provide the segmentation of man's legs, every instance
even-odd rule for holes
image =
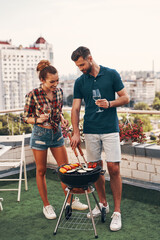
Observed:
[[[102,168],[103,166],[103,162],[101,159],[102,146],[102,142],[99,134],[85,134],[85,142],[87,154],[87,161],[90,162],[97,162]],[[103,203],[105,207],[106,205],[107,207],[107,203],[105,189],[105,180],[104,176],[100,175],[99,179],[95,182],[95,186],[97,191],[100,203]]]
[[[114,212],[120,212],[121,197],[122,193],[122,183],[120,173],[120,166],[119,162],[114,163],[110,162],[108,162],[107,165],[110,177],[110,183],[113,195],[114,205]]]
[[[102,135],[101,138],[106,156],[106,159],[108,170],[110,177],[110,183],[113,195],[114,203],[116,212],[120,212],[120,208],[122,189],[122,185],[120,173],[120,169],[121,153],[119,135],[118,131],[117,133],[105,134]]]
[[[122,183],[120,173],[120,169],[121,153],[120,144],[119,133],[112,133],[110,134],[104,134],[102,137],[103,144],[106,155],[106,159],[108,170],[110,177],[110,183],[113,195],[114,205],[114,211],[111,218],[112,218],[111,225],[110,223],[110,228],[112,231],[116,231],[120,230],[122,226],[120,209],[122,190]]]
[[[105,187],[105,179],[104,175],[100,175],[99,179],[95,182],[95,185],[99,199],[99,202],[104,204],[103,205],[103,206],[107,206],[106,194]],[[102,166],[103,168],[103,163],[102,161],[98,161],[98,165]]]
[[[102,146],[102,142],[99,134],[85,134],[85,141],[87,153],[87,161],[90,162],[97,162],[98,164],[99,165],[103,167],[103,163],[101,159]],[[100,175],[99,179],[95,182],[95,187],[97,191],[101,208],[104,207],[106,207],[106,213],[110,212],[109,211],[109,205],[107,204],[105,188],[105,180],[104,176]],[[97,205],[96,206],[92,211],[93,216],[96,217],[100,215],[101,215],[101,213]],[[89,218],[91,217],[89,212],[87,215],[88,219]]]
[[[119,162],[114,163],[108,162],[107,164],[109,173],[110,175],[110,183],[113,195],[114,203],[114,211],[111,217],[112,219],[110,226],[110,230],[112,231],[116,231],[120,230],[122,226],[121,215],[120,206],[121,202],[122,188],[122,183],[120,173],[120,166]]]

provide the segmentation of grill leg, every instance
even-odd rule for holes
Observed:
[[[99,202],[98,202],[96,197],[93,191],[92,194],[98,207],[100,211],[101,213],[102,211],[100,207]]]
[[[70,193],[70,189],[69,189],[67,194],[63,205],[58,219],[55,229],[53,234],[56,235],[59,224],[63,213],[64,209],[66,205],[66,203],[68,199]]]
[[[72,207],[73,198],[73,194],[72,193],[70,203],[70,207]]]
[[[99,238],[98,237],[96,230],[95,224],[93,216],[91,207],[90,202],[88,195],[87,190],[85,190],[85,193],[87,201],[88,204],[91,217],[92,223],[94,230],[95,234],[95,238]]]

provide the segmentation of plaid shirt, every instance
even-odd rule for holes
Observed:
[[[52,125],[55,132],[57,131],[59,123],[60,123],[60,114],[62,113],[63,99],[63,92],[61,88],[55,88],[57,89],[53,92],[54,94],[53,101],[50,100],[47,96],[46,92],[42,89],[41,84],[40,87],[35,89],[34,89],[25,96],[25,102],[23,119],[27,124],[27,119],[30,117],[40,117],[41,114],[44,114],[43,109],[43,105],[49,103],[50,103],[51,107],[52,107],[50,120],[49,121],[51,125]]]

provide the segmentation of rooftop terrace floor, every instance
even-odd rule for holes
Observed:
[[[16,202],[17,192],[0,192],[0,197],[4,197],[3,206],[4,210],[0,212],[0,239],[3,240],[47,240],[56,239],[60,240],[64,239],[67,240],[71,239],[76,240],[81,240],[79,239],[88,240],[95,239],[94,235],[94,231],[78,231],[74,230],[58,229],[56,237],[53,234],[57,221],[58,220],[46,220],[42,212],[42,202],[40,198],[36,184],[35,173],[35,169],[28,171],[28,181],[29,191],[24,191],[24,182],[22,185],[21,202]],[[100,240],[120,240],[124,239],[131,240],[151,240],[149,239],[160,240],[160,192],[154,190],[123,184],[122,205],[121,204],[123,226],[121,230],[117,232],[112,232],[109,230],[110,220],[113,210],[113,200],[109,182],[106,180],[106,187],[107,197],[110,207],[110,212],[108,215],[105,223],[98,222],[96,226],[98,236]],[[47,175],[48,197],[50,202],[55,208],[57,214],[58,216],[64,200],[64,196],[59,179],[56,173],[53,174],[53,170],[49,169],[47,171]],[[82,202],[86,203],[85,195],[77,195]],[[92,207],[96,204],[93,197],[89,194]],[[4,185],[15,185],[15,183],[1,183],[1,187],[7,187]]]

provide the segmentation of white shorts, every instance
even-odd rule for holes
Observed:
[[[93,162],[97,161],[102,160],[101,157],[102,149],[103,147],[106,155],[106,162],[120,162],[121,160],[121,156],[120,139],[119,134],[117,131],[116,133],[102,134],[84,134],[85,138],[85,142],[87,154],[87,161],[89,162]]]

